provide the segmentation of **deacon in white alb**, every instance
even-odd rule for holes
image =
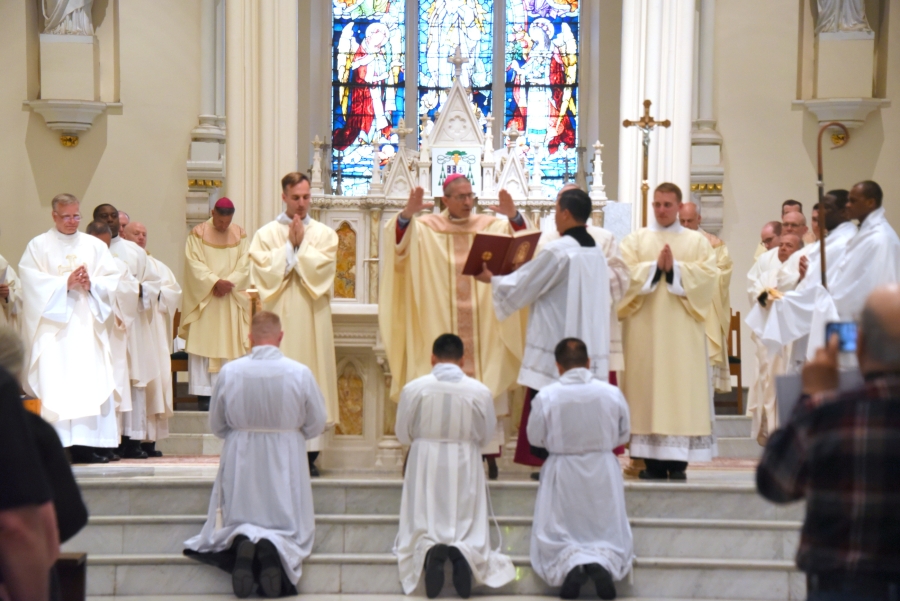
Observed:
[[[619,388],[599,380],[592,372],[589,351],[584,342],[576,338],[566,338],[556,345],[554,356],[561,377],[558,381],[542,389],[534,400],[527,428],[530,443],[549,452],[549,456],[543,468],[536,500],[530,546],[531,563],[537,574],[552,586],[562,586],[560,596],[565,599],[577,599],[582,585],[591,577],[601,599],[613,599],[616,595],[614,580],[622,580],[630,570],[634,557],[632,536],[625,505],[623,475],[613,449],[628,442],[630,435],[629,409]]]
[[[124,414],[122,421],[122,457],[132,459],[146,459],[149,455],[141,448],[141,441],[146,440],[154,441],[169,434],[166,426],[159,433],[154,416],[165,411],[164,401],[160,387],[161,372],[167,369],[168,363],[160,365],[152,323],[153,313],[152,300],[158,297],[160,288],[160,277],[153,265],[149,263],[144,249],[120,235],[120,223],[117,209],[110,204],[101,204],[94,209],[93,219],[106,222],[113,235],[109,248],[114,258],[122,260],[128,267],[131,274],[140,284],[138,315],[128,332],[132,405],[131,412]]]
[[[315,533],[312,490],[305,453],[306,440],[319,436],[325,427],[326,415],[323,397],[311,371],[305,366],[285,357],[279,349],[284,334],[278,316],[263,310],[253,317],[250,332],[251,354],[225,364],[219,373],[210,404],[210,426],[215,435],[225,440],[221,461],[209,505],[207,520],[200,534],[184,542],[189,552],[200,553],[199,559],[231,570],[234,593],[240,597],[249,596],[255,584],[254,559],[258,562],[258,584],[266,597],[296,593],[295,587],[301,576],[303,560],[311,554]],[[218,563],[232,550],[230,561]]]
[[[55,227],[30,241],[19,264],[24,297],[22,330],[27,357],[23,380],[26,391],[42,401],[42,417],[54,425],[64,447],[72,447],[73,462],[107,462],[106,458],[96,454],[92,447],[115,448],[120,443],[113,402],[115,385],[106,325],[111,309],[110,300],[118,285],[119,273],[109,249],[100,240],[77,231],[80,218],[78,199],[69,194],[60,194],[53,199],[52,206]]]
[[[402,492],[399,530],[394,546],[394,553],[398,559],[401,586],[407,595],[417,588],[424,565],[426,595],[432,599],[440,593],[444,580],[444,563],[449,558],[453,564],[453,584],[462,598],[469,596],[472,581],[495,588],[502,586],[515,578],[515,570],[509,557],[491,548],[488,494],[481,456],[481,446],[493,435],[496,419],[491,390],[463,373],[464,349],[462,340],[454,334],[443,334],[435,340],[432,350],[432,373],[409,382],[401,392],[395,428],[399,442],[410,446]]]
[[[113,258],[120,273],[118,285],[110,300],[112,310],[107,320],[106,325],[109,340],[115,383],[115,407],[120,435],[123,429],[124,420],[132,410],[132,402],[128,352],[128,333],[138,316],[139,296],[139,284],[131,274],[127,265],[121,259]],[[100,239],[108,248],[113,234],[105,221],[92,221],[85,229],[85,233]],[[120,459],[116,451],[108,450],[95,451],[113,461]]]
[[[160,378],[151,382],[147,389],[155,399],[162,395],[164,411],[156,414],[148,414],[148,430],[156,432],[156,439],[141,444],[142,449],[150,456],[159,457],[163,454],[155,449],[155,441],[164,438],[168,435],[168,419],[174,415],[174,402],[172,386],[172,374],[169,368],[172,349],[174,317],[181,304],[182,290],[170,268],[147,251],[147,261],[160,277],[160,290],[158,295],[152,299],[151,326],[155,337],[154,341],[160,367]],[[142,223],[136,221],[128,223],[123,234],[126,239],[133,242],[146,251],[147,241],[147,229]]]

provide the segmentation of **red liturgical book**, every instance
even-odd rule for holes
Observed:
[[[463,275],[476,275],[482,272],[484,263],[494,275],[507,275],[532,259],[541,235],[541,231],[531,230],[525,230],[512,235],[489,233],[477,233],[463,270]]]

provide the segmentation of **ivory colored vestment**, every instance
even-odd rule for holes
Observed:
[[[626,369],[621,387],[630,406],[632,433],[631,451],[634,457],[680,461],[709,460],[716,454],[712,435],[711,394],[709,379],[705,324],[716,288],[716,256],[710,244],[701,233],[685,229],[676,221],[671,227],[644,228],[630,234],[621,243],[622,258],[630,268],[630,285],[618,309],[623,328]],[[668,284],[664,275],[655,285],[653,281],[659,255],[667,243],[671,247],[675,261],[672,284]]]
[[[334,230],[308,216],[305,220],[305,236],[299,248],[295,250],[289,243],[290,219],[283,212],[278,218],[259,229],[254,236],[250,246],[251,268],[251,280],[258,290],[263,308],[278,315],[281,319],[285,334],[280,348],[285,356],[306,366],[311,370],[324,397],[329,423],[336,424],[339,420],[336,363],[331,308],[331,291],[335,273],[338,238]]]

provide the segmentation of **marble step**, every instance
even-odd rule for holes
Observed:
[[[208,412],[194,411],[176,411],[174,416],[169,421],[169,429],[172,434],[209,434]],[[751,418],[747,416],[717,416],[715,423],[715,432],[718,437],[738,437],[749,438],[751,430]]]
[[[728,557],[734,559],[765,560],[792,559],[797,547],[801,523],[786,521],[714,520],[689,520],[646,518],[632,518],[636,556],[715,558]],[[92,517],[87,527],[63,547],[65,551],[99,554],[160,554],[181,552],[185,540],[199,533],[205,519],[204,515],[170,516],[108,516]],[[399,516],[383,516],[334,514],[316,516],[316,534],[313,553],[391,553],[397,532]],[[497,519],[503,535],[503,549],[505,553],[519,555],[530,554],[531,517],[501,517]],[[496,545],[496,532],[491,532]]]
[[[781,506],[772,504],[759,497],[752,482],[716,483],[662,483],[630,481],[625,482],[626,500],[629,516],[647,518],[722,519],[800,521],[803,515],[803,504]],[[79,484],[91,514],[96,516],[131,515],[206,515],[213,478],[157,477],[79,477]],[[340,479],[322,478],[313,480],[314,509],[317,514],[397,515],[399,511],[402,481],[398,479]],[[495,515],[518,517],[532,517],[537,483],[526,481],[496,481],[489,485]]]
[[[721,438],[724,437],[749,438],[751,433],[752,418],[748,416],[721,416],[717,416],[714,425],[714,431],[717,437]]]
[[[766,561],[648,557],[636,559],[632,575],[617,584],[618,593],[624,597],[715,599],[722,600],[740,599],[779,600],[805,598],[804,578],[791,561]],[[154,555],[95,555],[88,558],[88,594],[94,596],[125,595],[226,594],[232,591],[229,575],[215,568],[200,564],[179,554]],[[299,587],[300,594],[401,594],[395,557],[390,554],[313,554],[305,561]],[[535,575],[526,556],[513,556],[517,569],[516,580],[499,589],[476,588],[473,593],[483,595],[558,595],[558,590],[548,586]],[[584,587],[582,598],[595,598],[589,587]],[[445,595],[452,590],[451,580],[446,578]]]
[[[746,437],[721,437],[717,439],[719,457],[723,458],[738,459],[754,459],[758,460],[762,457],[763,449],[756,440]]]
[[[186,456],[220,455],[225,441],[212,434],[204,433],[177,433],[157,442],[156,448],[165,455]]]

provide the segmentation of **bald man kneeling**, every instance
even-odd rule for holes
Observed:
[[[210,406],[210,426],[216,436],[225,439],[220,466],[210,501],[207,520],[200,534],[185,542],[185,554],[231,572],[234,594],[239,597],[249,597],[257,583],[263,596],[270,597],[293,594],[301,575],[302,561],[311,554],[315,531],[313,501],[306,452],[306,440],[322,434],[326,421],[324,398],[309,368],[284,356],[279,349],[283,336],[280,319],[273,313],[262,311],[253,316],[250,334],[251,354],[224,365],[214,388]]]

